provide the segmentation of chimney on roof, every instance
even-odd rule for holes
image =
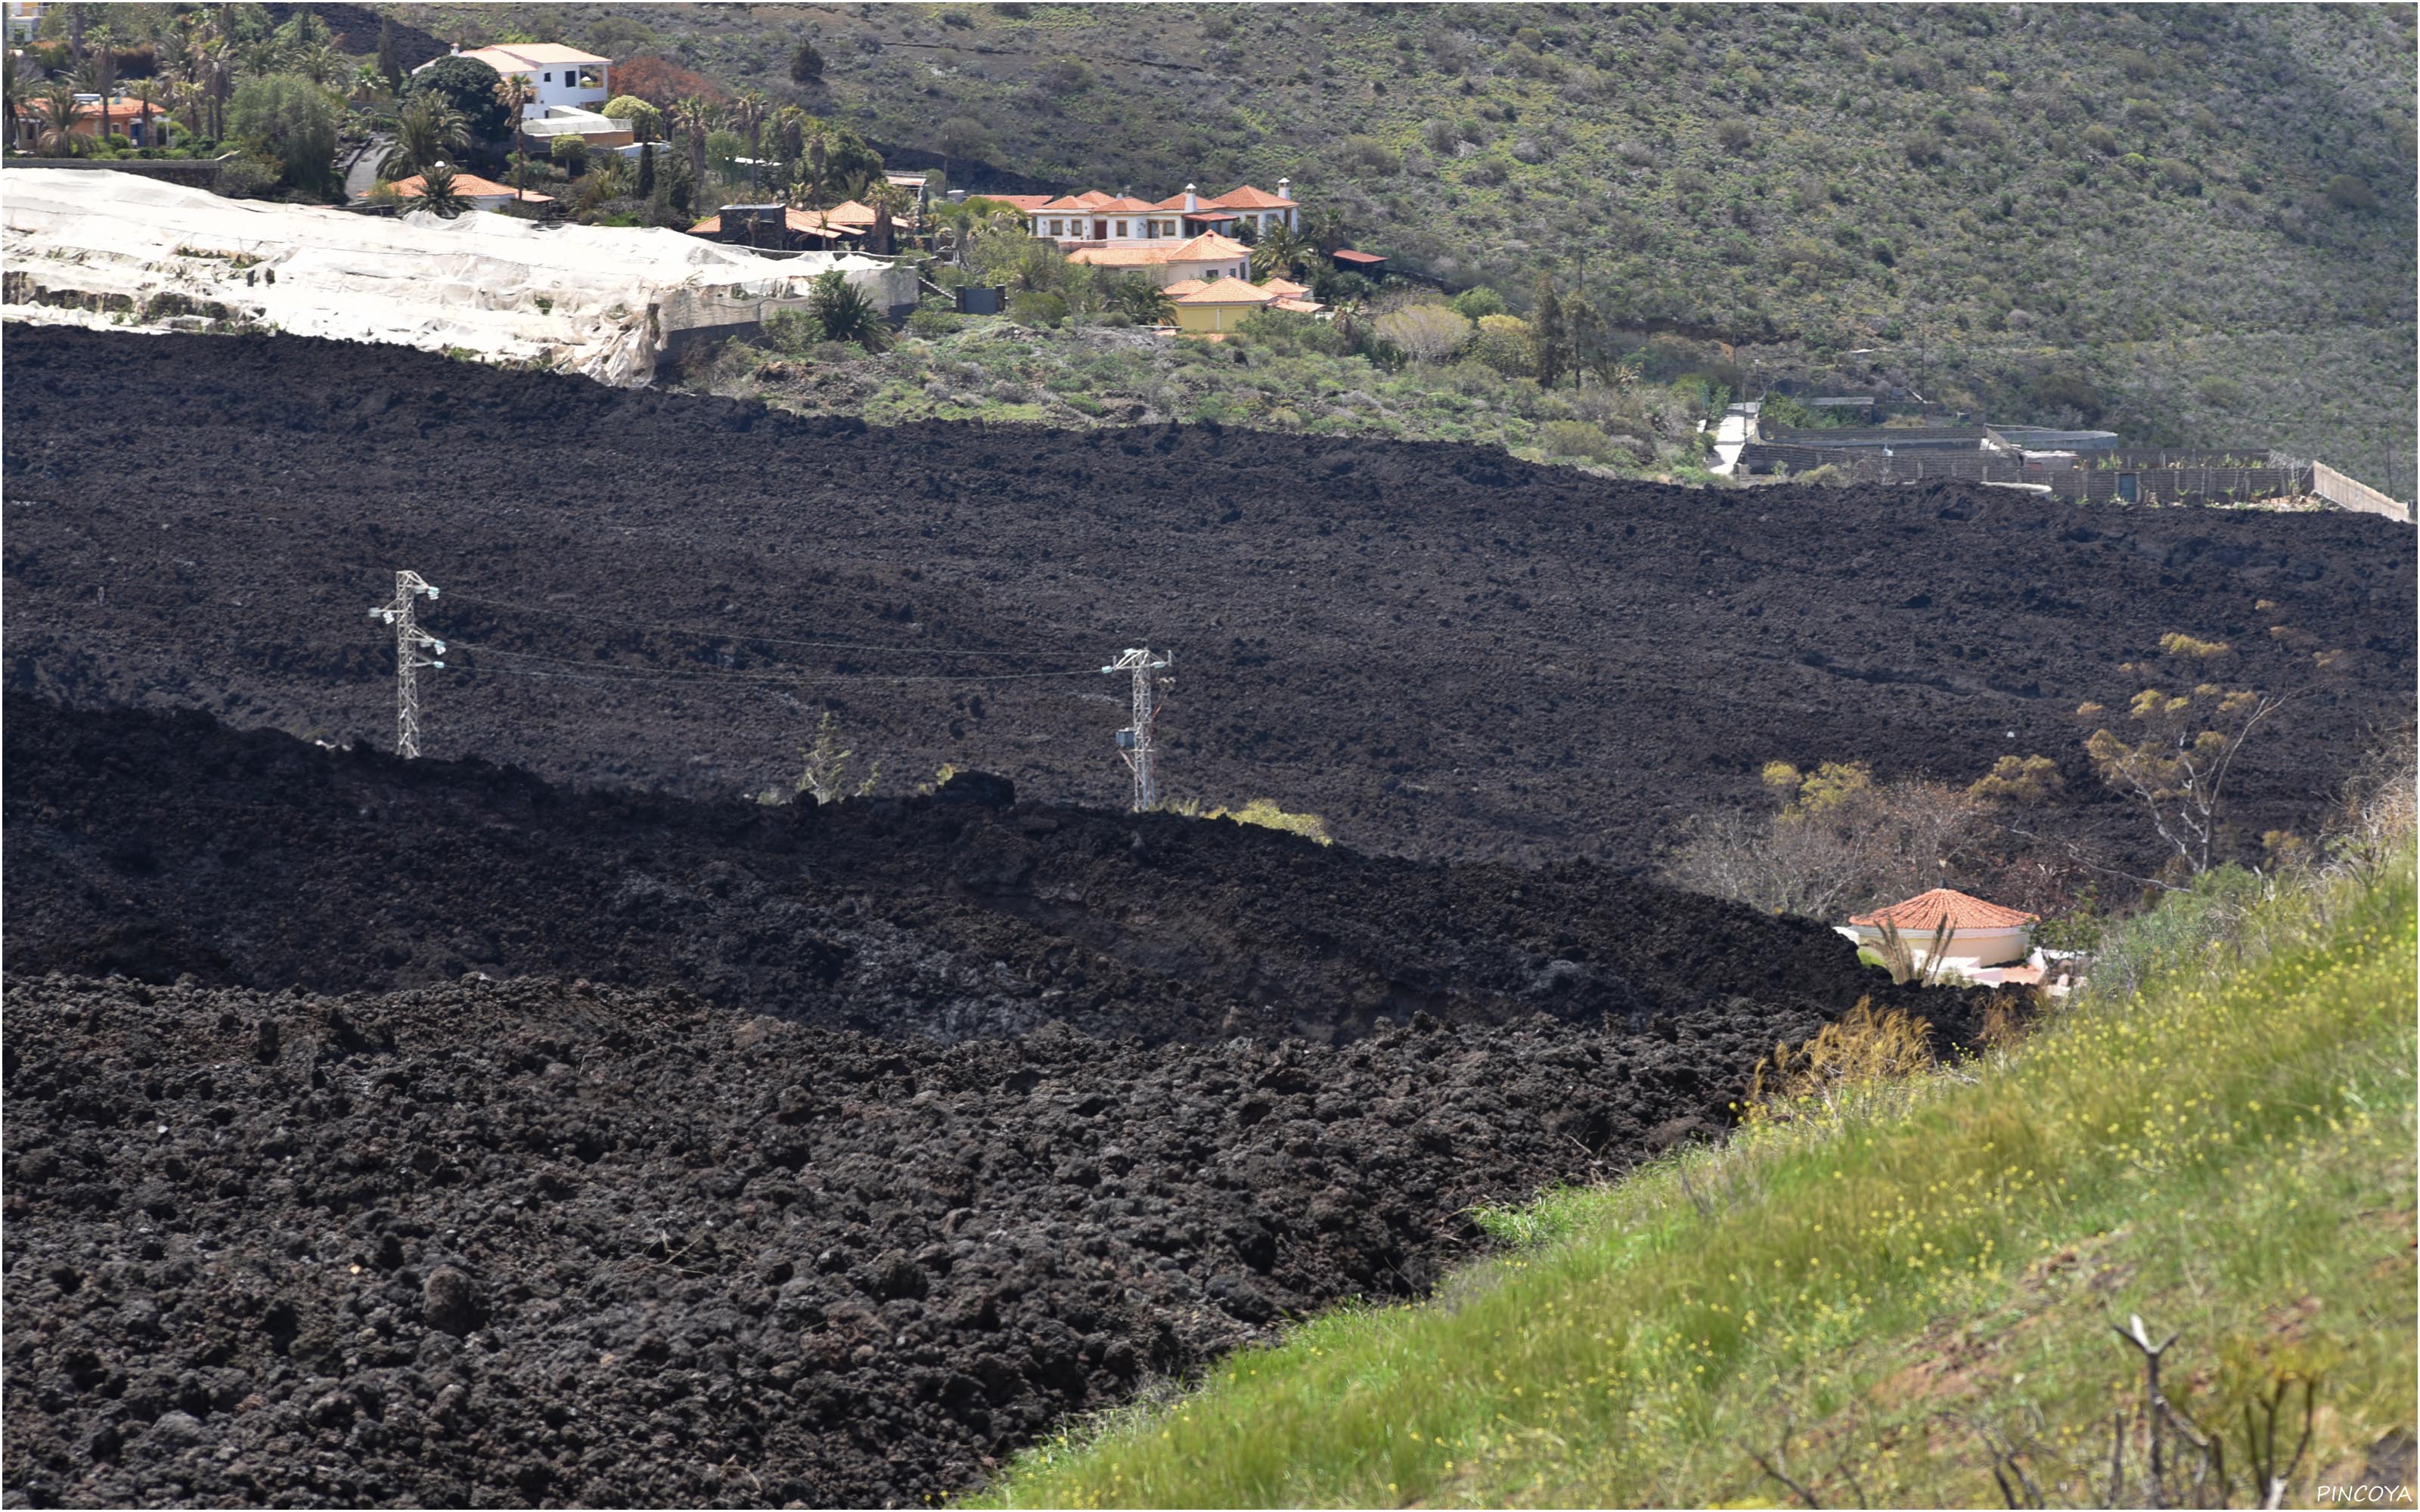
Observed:
[[[1290,177],[1280,177],[1277,182],[1277,194],[1281,199],[1291,199],[1290,187]]]
[[[1184,210],[1189,213],[1199,210],[1199,202],[1195,184],[1189,182],[1185,186]]]

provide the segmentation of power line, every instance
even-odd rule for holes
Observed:
[[[455,640],[451,643],[460,650],[513,659],[562,666],[600,681],[679,680],[752,684],[866,683],[879,684],[982,683],[1042,679],[1089,674],[1090,669],[1067,669],[1046,671],[979,674],[904,674],[782,672],[705,667],[680,668],[637,668],[620,664],[589,662]]]
[[[634,621],[622,616],[590,614],[519,603],[458,591],[458,599],[498,607],[506,610],[694,636],[703,639],[744,641],[881,654],[986,656],[1028,656],[1058,655],[1058,651],[885,645],[770,636],[752,632],[706,628],[660,623]]]

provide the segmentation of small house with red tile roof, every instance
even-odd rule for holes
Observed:
[[[172,130],[169,111],[157,96],[148,103],[132,97],[113,98],[104,105],[97,94],[79,94],[76,98],[79,108],[70,127],[71,135],[95,137],[105,134],[125,136],[135,147],[160,147],[168,146]],[[43,129],[41,122],[47,118],[49,100],[37,94],[20,103],[19,130],[23,140],[29,144]]]
[[[1927,961],[1934,934],[1946,921],[1949,931],[1941,951],[1947,968],[1966,972],[2024,961],[2031,951],[2030,926],[2039,919],[2036,915],[1998,905],[1947,887],[1931,889],[1885,908],[1852,917],[1838,932],[1864,947],[1881,944],[1886,924],[1908,945],[1919,962]]]

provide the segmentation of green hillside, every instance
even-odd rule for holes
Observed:
[[[2278,442],[2383,474],[2390,456],[2408,471],[2414,389],[2414,9],[2410,7],[1103,7],[1099,6],[396,7],[449,38],[504,27],[591,41],[617,56],[649,52],[845,119],[881,144],[958,153],[1054,182],[1156,194],[1289,177],[1305,204],[1342,209],[1358,242],[1458,285],[1488,281],[1521,298],[1541,275],[1577,286],[1622,320],[1683,327],[1740,344],[1741,363],[1823,382],[1882,379],[2044,420],[2068,410],[2164,440]],[[792,83],[794,43],[811,37],[825,63],[820,82]]]
[[[2317,1481],[2409,1483],[2412,1469],[2414,893],[2409,848],[2372,881],[2321,881],[2244,909],[2249,877],[2180,897],[2137,923],[2123,949],[2151,959],[2143,993],[2084,1003],[2018,1047],[1919,1083],[1843,1095],[1616,1183],[1486,1220],[1528,1246],[1452,1284],[1431,1304],[1334,1316],[1301,1328],[1285,1346],[1230,1359],[1195,1393],[1126,1412],[1022,1458],[991,1498],[1000,1505],[1800,1504],[1824,1504],[2001,1505],[1995,1470],[2029,1505],[2160,1504],[2146,1488],[2140,1359],[2110,1331],[2132,1315],[2178,1338],[2163,1379],[2188,1421],[2226,1436],[2234,1501],[2186,1502],[2173,1481],[2167,1504],[2250,1504],[2242,1412],[2285,1386],[2281,1459],[2302,1428],[2301,1383],[2314,1382],[2313,1445],[2292,1479],[2289,1504],[2310,1504]],[[2110,1484],[2113,1415],[2126,1419],[2120,1486]]]

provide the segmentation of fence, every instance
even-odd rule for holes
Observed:
[[[2313,462],[2312,467],[2312,490],[2320,498],[2342,508],[2379,515],[2408,523],[2412,519],[2409,506],[2321,463]]]
[[[1807,472],[1827,465],[1855,483],[1922,483],[1938,481],[2045,486],[2055,496],[2071,500],[2211,504],[2302,496],[2311,490],[2311,472],[2301,468],[2225,466],[2109,468],[2085,466],[2058,469],[2027,466],[2021,457],[1975,453],[1921,452],[1885,456],[1877,451],[1760,442],[1744,447],[1738,466],[1742,473]]]

